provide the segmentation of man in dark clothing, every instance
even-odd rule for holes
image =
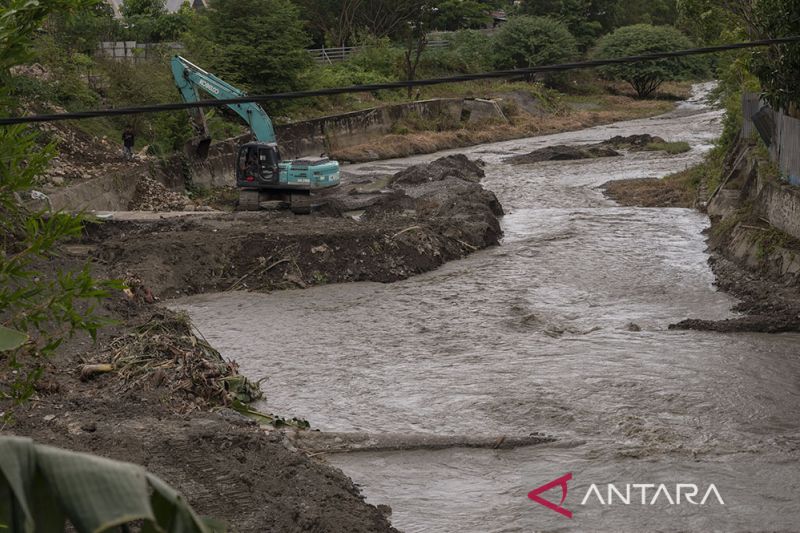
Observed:
[[[123,149],[123,154],[126,160],[131,160],[133,157],[133,147],[135,142],[135,138],[133,130],[131,127],[127,127],[122,133]]]

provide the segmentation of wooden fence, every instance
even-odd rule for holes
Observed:
[[[769,108],[760,98],[759,94],[747,93],[743,95],[743,124],[742,135],[748,138],[758,132],[752,117],[763,110],[767,120],[761,120],[763,130],[764,126],[769,129],[769,150],[771,158],[778,166],[782,174],[794,185],[800,185],[800,120]]]
[[[344,61],[361,51],[367,48],[363,46],[358,46],[354,47],[345,47],[329,48],[309,49],[308,52],[317,63],[326,64],[331,64]],[[443,40],[436,40],[427,43],[426,49],[436,49],[449,47],[450,42]]]

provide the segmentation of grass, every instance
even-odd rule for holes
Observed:
[[[691,150],[689,143],[682,141],[678,141],[674,142],[654,142],[645,146],[644,150],[649,151],[664,151],[671,155],[675,155],[688,152]]]

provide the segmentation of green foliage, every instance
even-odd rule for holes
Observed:
[[[301,88],[300,74],[310,66],[311,60],[305,49],[311,42],[304,31],[297,7],[290,0],[211,0],[211,4],[199,18],[203,19],[192,28],[192,55],[199,56],[198,62],[227,81],[255,93],[264,94],[296,90]]]
[[[521,8],[522,13],[534,16],[545,16],[555,18],[566,24],[571,33],[576,37],[580,49],[586,49],[604,32],[615,26],[618,0],[543,0],[545,1],[527,2]]]
[[[681,141],[674,142],[655,142],[647,144],[644,148],[645,151],[664,151],[671,155],[675,155],[688,152],[692,149],[688,142]]]
[[[625,1],[620,3],[617,12],[616,22],[617,26],[623,26],[639,24],[648,24],[657,26],[662,25],[675,25],[678,16],[677,11],[676,0],[650,0],[637,2]]]
[[[724,9],[717,0],[677,0],[677,18],[676,25],[697,43],[717,44],[725,41],[723,37],[727,29],[735,25],[732,14]]]
[[[472,30],[464,30],[448,35],[449,47],[428,50],[423,57],[421,68],[426,74],[436,75],[458,73],[469,74],[489,71],[493,69],[492,39],[484,33]]]
[[[563,22],[545,17],[518,16],[511,19],[501,27],[495,36],[493,46],[496,67],[502,69],[522,68],[555,64],[576,58],[577,53],[577,46],[576,41]]]
[[[693,47],[693,43],[676,28],[668,26],[652,26],[645,23],[621,28],[601,38],[591,56],[598,59],[615,58],[679,50]],[[614,65],[603,67],[601,71],[607,79],[623,80],[629,83],[641,98],[650,97],[664,81],[688,79],[703,76],[707,68],[703,60],[693,56],[688,57],[664,59],[644,62]]]
[[[753,52],[752,71],[760,79],[765,98],[773,108],[800,117],[800,47],[799,43],[775,46]],[[798,35],[800,27],[800,3],[796,0],[757,0],[752,12],[758,28],[758,37],[782,37]]]
[[[121,7],[121,12],[124,17],[128,18],[134,16],[139,16],[156,17],[166,13],[166,0],[125,0]]]
[[[437,4],[438,13],[433,23],[433,27],[438,30],[453,31],[464,29],[475,29],[484,27],[491,22],[486,5],[475,0],[443,0]]]
[[[142,533],[166,532],[171,533],[208,533],[225,530],[220,525],[204,521],[195,513],[180,494],[156,476],[144,470],[141,466],[37,444],[27,438],[0,437],[0,526],[15,531],[35,531],[43,533],[58,533],[66,531],[65,527],[68,521],[75,530],[96,532],[115,531],[127,524],[140,521]]]
[[[109,4],[104,2],[97,2],[88,9],[75,12],[70,11],[53,13],[48,18],[46,29],[48,35],[57,38],[58,49],[66,50],[69,55],[75,52],[80,52],[91,55],[97,48],[98,42],[114,40],[123,34],[125,30],[121,21],[115,18],[113,10]]]
[[[34,393],[34,385],[42,372],[44,358],[52,354],[64,340],[79,331],[88,332],[93,338],[103,321],[94,310],[92,303],[108,295],[108,291],[122,286],[115,282],[100,282],[92,278],[87,265],[76,271],[47,266],[47,262],[58,257],[58,243],[81,234],[82,222],[80,217],[58,212],[29,210],[21,201],[21,195],[27,194],[54,154],[52,145],[42,149],[37,143],[35,134],[21,126],[0,128],[0,212],[0,324],[4,329],[5,348],[0,354],[0,398],[11,399],[18,403],[27,400]],[[55,2],[39,4],[12,0],[0,13],[0,62],[5,70],[29,57],[31,35],[52,9],[78,8],[78,3]],[[25,343],[15,347],[8,329],[18,332],[28,338]],[[7,115],[13,106],[9,100],[0,102],[0,113]]]

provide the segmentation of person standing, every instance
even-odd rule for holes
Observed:
[[[133,149],[135,141],[135,137],[133,129],[129,126],[122,132],[123,150],[123,154],[125,159],[129,161],[133,159]]]

